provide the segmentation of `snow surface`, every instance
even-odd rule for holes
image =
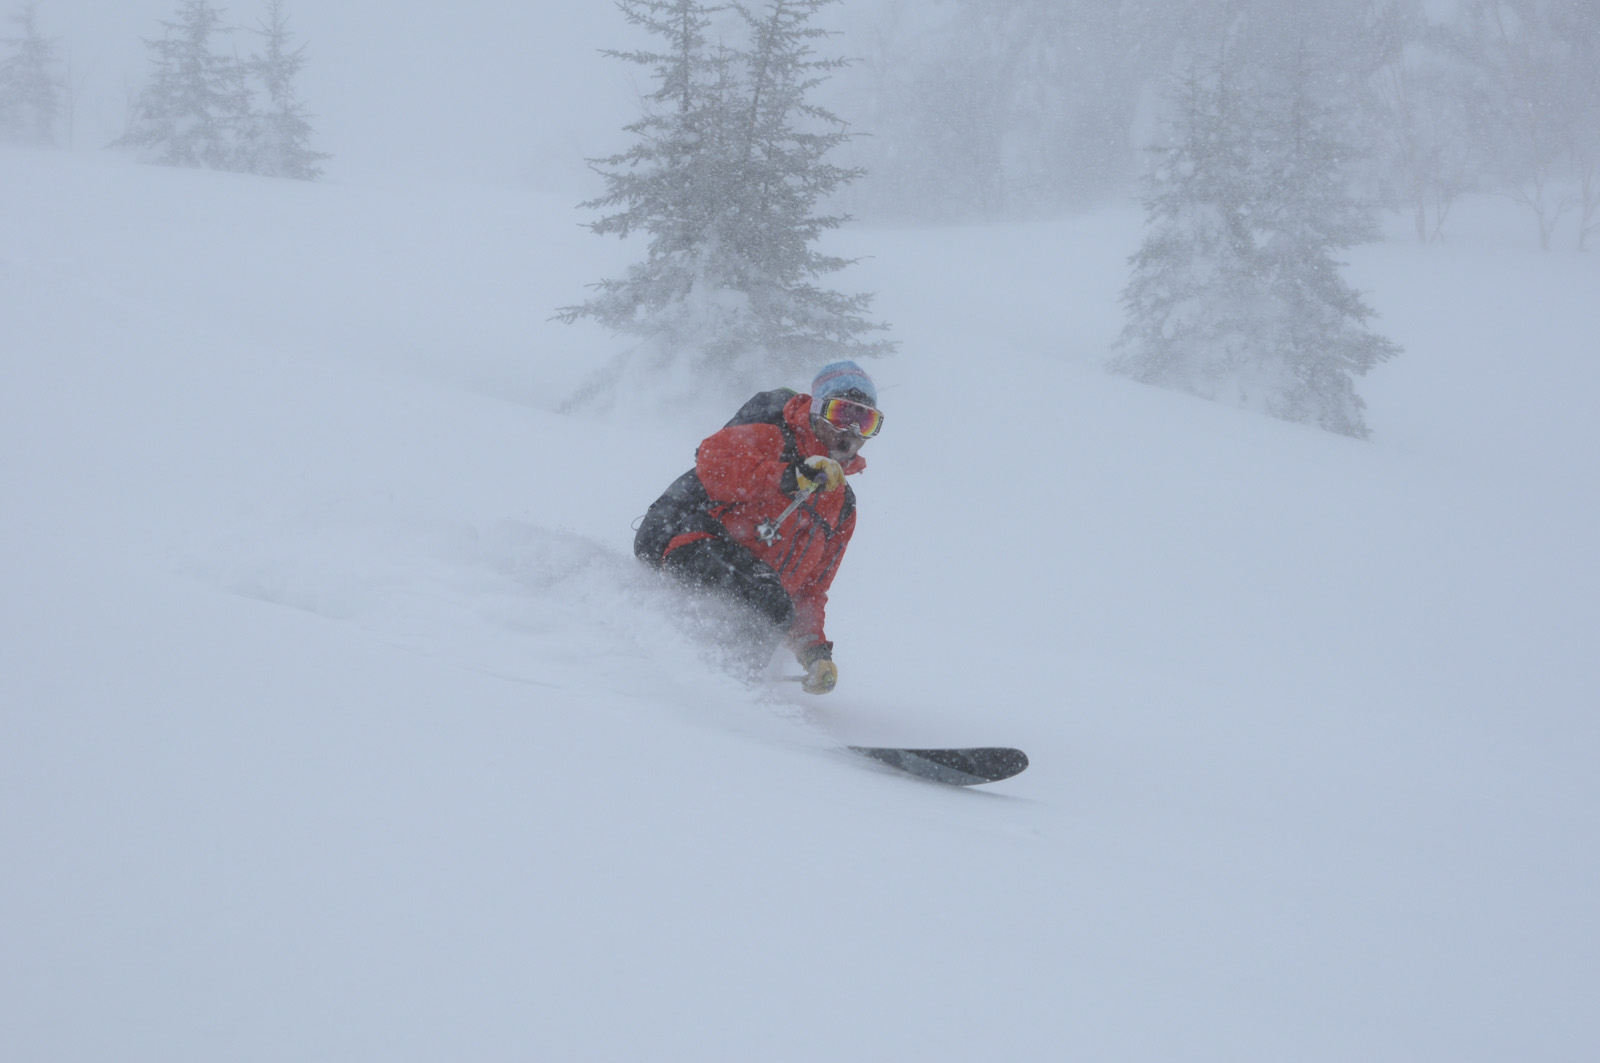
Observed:
[[[1130,383],[1098,368],[1121,323],[1116,298],[1141,220],[1128,208],[1040,226],[840,233],[904,351],[874,368],[888,422],[858,480],[861,523],[829,609],[842,683],[828,698],[746,690],[704,663],[674,615],[682,603],[631,560],[631,523],[729,412],[725,395],[663,407],[634,392],[609,411],[562,413],[563,400],[618,349],[610,336],[547,318],[638,250],[579,230],[570,201],[491,184],[345,180],[318,185],[140,167],[116,159],[0,150],[0,1041],[3,1061],[428,1060],[1587,1060],[1600,1047],[1600,645],[1599,482],[1600,259],[1535,250],[1524,220],[1493,202],[1469,204],[1446,245],[1393,241],[1354,252],[1350,271],[1406,353],[1363,383],[1375,440],[1365,444]],[[906,779],[836,751],[840,744],[1017,744],[1034,764],[1014,781],[963,792]]]

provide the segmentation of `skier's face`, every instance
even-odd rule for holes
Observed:
[[[840,429],[819,418],[813,420],[813,428],[818,440],[827,450],[829,457],[843,465],[854,459],[866,440],[858,434]]]

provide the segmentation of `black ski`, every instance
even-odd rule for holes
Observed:
[[[971,786],[1003,780],[1017,775],[1028,766],[1028,758],[1020,749],[1001,747],[987,747],[948,749],[912,749],[848,746],[850,751],[924,779],[953,786]]]

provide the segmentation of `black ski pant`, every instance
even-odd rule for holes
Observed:
[[[794,619],[794,605],[775,570],[744,547],[725,538],[716,537],[689,542],[669,552],[662,563],[662,570],[682,582],[736,605],[741,616],[734,622],[735,630],[727,632],[729,638],[750,654],[754,667],[763,664],[787,632]]]
[[[794,617],[794,606],[776,571],[746,548],[727,539],[714,537],[684,544],[667,554],[662,565],[663,570],[680,580],[746,606],[780,632],[786,632]]]

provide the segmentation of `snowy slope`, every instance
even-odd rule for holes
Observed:
[[[1140,220],[1128,210],[1033,227],[849,232],[840,239],[905,349],[874,370],[889,420],[858,483],[862,523],[829,611],[842,685],[826,699],[746,691],[700,661],[671,596],[631,562],[629,525],[726,414],[726,398],[564,415],[560,403],[616,346],[603,334],[546,320],[633,251],[583,234],[568,203],[492,185],[298,184],[6,151],[0,155],[0,692],[0,1057],[7,1060],[890,1059],[972,1054],[1015,1060],[1480,1060],[1588,1058],[1600,1036],[1600,785],[1596,456],[1600,268],[1589,258],[1533,252],[1518,220],[1485,203],[1449,245],[1386,243],[1352,254],[1352,272],[1407,353],[1365,383],[1375,440],[1367,445],[1130,384],[1095,367],[1119,327],[1116,296]],[[1023,745],[1031,770],[981,792],[908,782],[836,753],[838,741]]]

